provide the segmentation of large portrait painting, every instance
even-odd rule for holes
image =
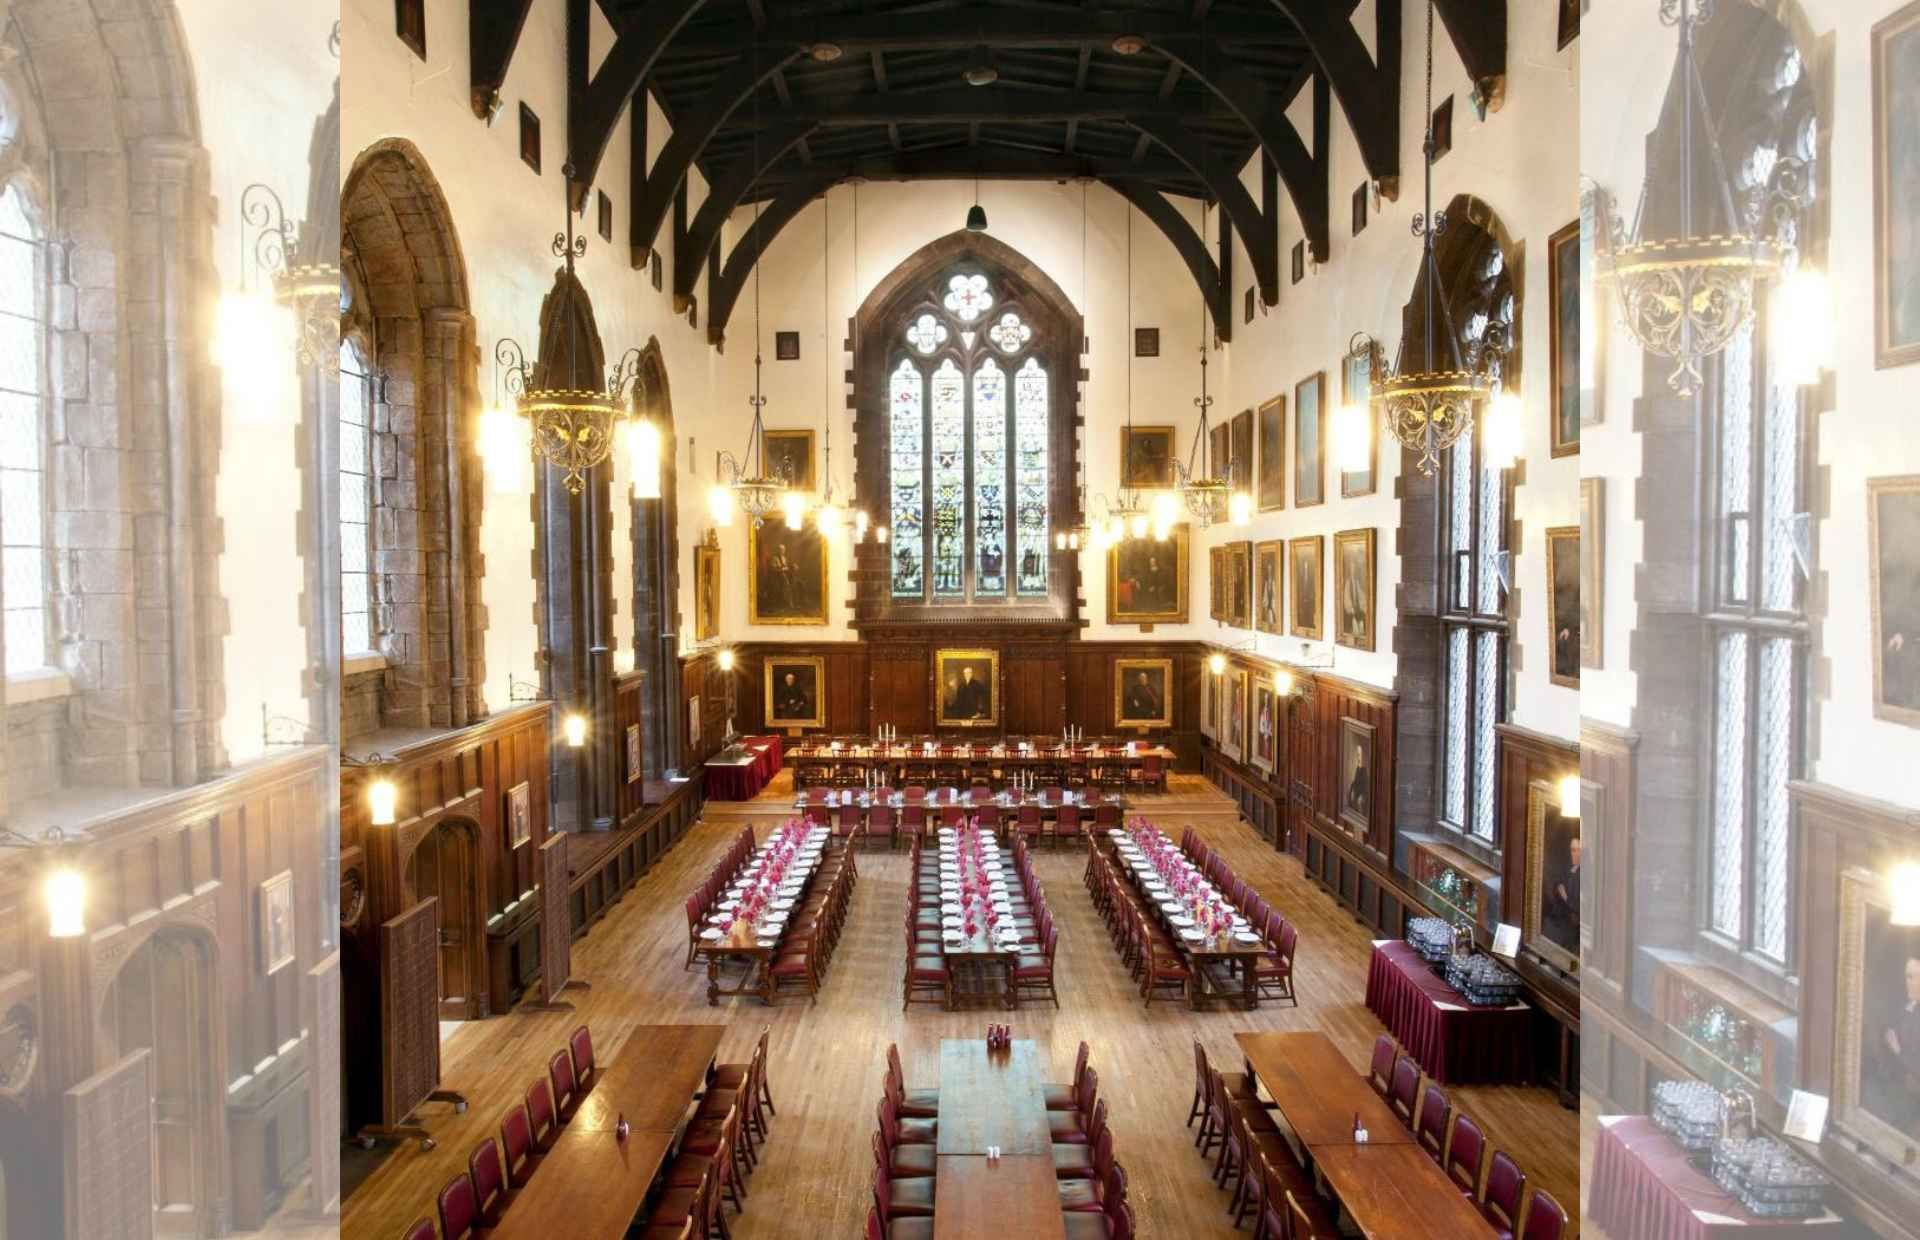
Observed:
[[[1169,659],[1121,659],[1115,661],[1114,671],[1115,693],[1114,715],[1116,728],[1172,727],[1172,701],[1173,661]]]
[[[1582,638],[1580,535],[1579,526],[1549,528],[1547,532],[1548,630],[1551,639],[1549,673],[1552,684],[1578,689],[1580,685]]]
[[[1270,681],[1263,679],[1253,682],[1254,701],[1252,715],[1253,727],[1251,764],[1271,774],[1276,768],[1277,734],[1277,695]]]
[[[1000,721],[998,676],[999,654],[992,650],[939,650],[936,655],[937,725],[943,727],[997,727]]]
[[[1251,544],[1245,540],[1228,544],[1225,550],[1227,567],[1227,608],[1226,623],[1233,627],[1248,628],[1252,625]]]
[[[1548,243],[1549,275],[1551,403],[1551,456],[1559,457],[1579,452],[1581,420],[1582,271],[1581,258],[1582,240],[1581,221],[1577,219],[1550,236]]]
[[[1323,397],[1326,374],[1322,370],[1296,384],[1294,396],[1294,503],[1297,508],[1324,503],[1324,422]]]
[[[1336,600],[1335,613],[1335,639],[1337,644],[1360,650],[1373,651],[1376,645],[1376,530],[1369,528],[1337,532],[1334,536]]]
[[[1257,429],[1258,449],[1256,500],[1259,511],[1284,509],[1286,502],[1285,448],[1286,444],[1286,396],[1277,396],[1259,406],[1257,413]]]
[[[1121,459],[1123,463],[1123,486],[1129,488],[1153,489],[1168,488],[1174,485],[1175,428],[1171,426],[1122,426],[1121,431]]]
[[[1322,591],[1325,535],[1314,535],[1292,539],[1288,545],[1288,569],[1291,619],[1290,632],[1294,636],[1317,641],[1323,638],[1322,611]]]
[[[1581,514],[1579,530],[1580,568],[1579,603],[1580,665],[1584,668],[1599,668],[1603,666],[1603,611],[1602,604],[1604,580],[1604,477],[1588,477],[1581,480]]]
[[[1875,226],[1876,230],[1876,364],[1881,369],[1920,362],[1920,216],[1912,206],[1920,196],[1920,126],[1912,122],[1920,112],[1920,0],[1880,21],[1872,30]]]
[[[1856,867],[1842,872],[1833,1084],[1833,1123],[1897,1166],[1911,1165],[1920,1155],[1920,929],[1893,926],[1883,878],[1872,871]]]
[[[1204,735],[1218,742],[1221,738],[1217,719],[1221,688],[1221,678],[1208,671],[1202,676],[1201,730]]]
[[[1341,496],[1348,498],[1370,495],[1376,490],[1376,475],[1378,448],[1378,420],[1374,415],[1370,404],[1372,377],[1377,364],[1380,345],[1370,337],[1365,337],[1344,357],[1342,365],[1342,404],[1360,410],[1367,434],[1367,464],[1365,470],[1341,470]]]
[[[717,635],[719,627],[721,580],[720,573],[720,547],[702,545],[695,548],[695,596],[694,605],[695,641],[707,641]]]
[[[788,488],[803,491],[816,490],[814,446],[815,431],[811,429],[767,429],[764,433],[764,452],[767,476],[783,481]]]
[[[1187,589],[1190,533],[1187,523],[1174,526],[1166,542],[1150,538],[1129,538],[1108,549],[1107,618],[1109,624],[1185,623],[1188,617]]]
[[[816,656],[788,656],[768,655],[763,664],[765,722],[770,727],[824,727],[824,658]]]
[[[797,531],[774,519],[749,527],[749,622],[758,625],[822,625],[826,623],[827,559],[825,543],[810,521]]]
[[[1283,619],[1285,543],[1282,539],[1257,543],[1254,554],[1254,626],[1258,631],[1276,635],[1284,635]]]
[[[1246,705],[1248,674],[1243,668],[1229,667],[1224,677],[1226,688],[1225,714],[1226,737],[1223,747],[1228,756],[1243,761],[1247,753]]]
[[[1339,781],[1338,786],[1338,819],[1364,839],[1370,838],[1374,819],[1375,755],[1375,730],[1373,725],[1348,717],[1341,717],[1338,743]]]
[[[1209,435],[1211,477],[1222,480],[1231,480],[1233,475],[1231,423],[1224,421],[1212,427]]]
[[[1546,780],[1530,781],[1527,796],[1527,868],[1525,901],[1522,911],[1524,944],[1541,958],[1569,973],[1578,969],[1581,923],[1581,820],[1561,814],[1558,790]]]
[[[1233,464],[1232,483],[1235,491],[1250,491],[1253,485],[1255,468],[1254,453],[1255,428],[1253,410],[1247,410],[1233,417],[1231,424],[1231,437]]]
[[[1920,728],[1920,475],[1868,479],[1870,566],[1870,596],[1874,658],[1873,685],[1874,712],[1877,717]]]

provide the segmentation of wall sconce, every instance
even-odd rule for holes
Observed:
[[[254,182],[241,193],[239,214],[242,222],[241,290],[222,300],[219,313],[218,359],[224,367],[257,365],[271,352],[249,357],[247,348],[279,344],[268,338],[272,323],[270,308],[275,303],[293,312],[297,365],[336,378],[339,371],[341,275],[338,265],[316,255],[311,262],[299,262],[305,225],[287,218],[282,200],[270,186]],[[272,281],[271,301],[254,285]],[[255,281],[246,279],[250,261]]]
[[[1910,861],[1897,864],[1889,871],[1886,882],[1891,905],[1890,924],[1897,927],[1920,927],[1920,863]]]
[[[717,660],[720,670],[724,672],[732,672],[735,666],[736,658],[734,651],[729,648],[718,651]]]
[[[1581,801],[1582,781],[1580,776],[1576,773],[1563,776],[1558,783],[1559,812],[1564,818],[1579,819],[1581,815]]]
[[[85,878],[77,869],[61,866],[50,872],[42,885],[48,920],[48,935],[53,938],[74,938],[86,934],[86,903],[87,887]]]
[[[1219,653],[1214,653],[1208,657],[1208,669],[1215,676],[1223,675],[1226,669],[1227,661],[1224,655]]]
[[[1513,468],[1519,459],[1523,448],[1524,405],[1513,391],[1502,389],[1489,404],[1484,426],[1485,463],[1488,468],[1503,470]]]
[[[563,722],[563,732],[567,746],[571,748],[583,748],[586,742],[587,720],[583,714],[576,712],[565,716]]]
[[[393,826],[397,819],[397,805],[398,789],[393,780],[380,775],[370,782],[367,793],[370,824],[374,826]]]
[[[1283,668],[1275,668],[1272,678],[1274,689],[1281,697],[1291,697],[1297,686],[1297,679],[1291,671]]]

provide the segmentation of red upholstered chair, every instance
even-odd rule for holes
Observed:
[[[1094,1162],[1094,1149],[1103,1133],[1108,1130],[1106,1099],[1098,1099],[1086,1127],[1086,1131],[1091,1143],[1057,1142],[1052,1144],[1052,1156],[1056,1177],[1060,1179],[1098,1178]]]
[[[1138,785],[1164,791],[1166,784],[1166,773],[1163,758],[1157,754],[1147,754],[1142,757],[1138,773]]]
[[[459,1173],[444,1186],[438,1195],[437,1204],[442,1234],[445,1240],[463,1240],[474,1235],[479,1224],[479,1215],[473,1182],[465,1171]]]
[[[1077,839],[1083,835],[1082,814],[1081,808],[1076,805],[1063,805],[1057,812],[1051,835],[1055,841]]]
[[[871,1134],[876,1165],[885,1162],[893,1179],[898,1180],[929,1178],[935,1174],[937,1163],[937,1147],[923,1144],[890,1144],[884,1131],[877,1129]]]
[[[1395,1113],[1409,1128],[1413,1128],[1420,1075],[1419,1066],[1410,1055],[1403,1055],[1395,1063],[1387,1099]]]
[[[572,1056],[574,1077],[578,1090],[583,1093],[590,1089],[597,1078],[597,1069],[589,1027],[583,1024],[570,1035],[569,1046]]]
[[[1277,936],[1272,940],[1275,950],[1258,956],[1255,967],[1255,982],[1259,998],[1286,999],[1297,1007],[1297,999],[1294,993],[1293,974],[1294,957],[1298,935],[1297,929],[1283,918],[1279,918],[1280,927]]]
[[[1090,1067],[1082,1074],[1076,1093],[1076,1108],[1071,1111],[1047,1111],[1052,1144],[1091,1144],[1092,1137],[1088,1129],[1090,1119],[1095,1109],[1098,1090],[1098,1073]]]
[[[1058,938],[1058,929],[1049,923],[1043,933],[1042,954],[1017,956],[1012,975],[1016,999],[1021,995],[1049,999],[1054,1002],[1056,1008],[1060,1007],[1055,983],[1055,960]]]
[[[937,1088],[907,1089],[896,1043],[888,1045],[886,1078],[889,1093],[894,1096],[899,1115],[910,1118],[929,1119],[936,1118],[939,1110],[940,1092]]]
[[[1287,1240],[1318,1240],[1319,1235],[1308,1212],[1290,1189],[1287,1193],[1288,1219],[1288,1233]],[[1330,1236],[1335,1233],[1326,1233]]]
[[[864,810],[857,804],[848,803],[839,806],[836,815],[834,835],[837,838],[850,843],[860,835],[864,820]]]
[[[502,1162],[507,1184],[511,1188],[521,1188],[532,1173],[535,1163],[531,1128],[524,1103],[514,1103],[502,1117],[500,1128]]]
[[[1093,824],[1096,829],[1104,829],[1120,825],[1121,820],[1121,809],[1117,804],[1103,803],[1094,807],[1094,813]]]
[[[889,1226],[882,1222],[878,1209],[870,1207],[867,1221],[866,1240],[932,1240],[934,1224],[929,1218],[905,1218],[897,1220]]]
[[[920,784],[914,784],[905,788],[904,797],[907,802],[923,802],[927,796],[927,788]]]
[[[556,1114],[562,1123],[570,1119],[579,1104],[579,1095],[570,1051],[563,1049],[549,1058],[548,1073],[552,1083]]]
[[[1483,1216],[1508,1238],[1519,1227],[1521,1202],[1525,1192],[1527,1178],[1518,1165],[1504,1150],[1494,1150],[1489,1168],[1481,1208]]]
[[[959,804],[948,804],[941,807],[940,812],[940,822],[942,826],[950,828],[958,828],[965,823],[967,812],[967,807]]]
[[[812,826],[821,827],[830,826],[833,812],[832,808],[824,804],[810,804],[806,807],[805,814],[806,821]]]
[[[874,805],[869,812],[865,830],[866,836],[870,839],[882,840],[891,849],[896,833],[897,813],[892,805]]]
[[[1172,990],[1184,1001],[1190,1000],[1193,973],[1170,943],[1162,943],[1149,928],[1144,937],[1144,975],[1142,979],[1142,992],[1145,997],[1145,1004],[1149,1009],[1158,992]]]
[[[937,1001],[944,1007],[951,1007],[952,991],[952,976],[944,957],[928,949],[924,954],[916,943],[913,924],[909,921],[906,928],[906,949],[908,962],[903,985],[903,1012],[914,1002],[928,1003]]]
[[[540,1078],[527,1088],[524,1101],[535,1150],[543,1152],[550,1147],[557,1133],[557,1126],[550,1083],[546,1078]]]
[[[1089,1044],[1083,1040],[1078,1044],[1072,1081],[1064,1083],[1049,1083],[1042,1086],[1046,1109],[1050,1111],[1068,1111],[1077,1109],[1079,1093],[1089,1066],[1090,1054]]]
[[[911,840],[923,839],[926,833],[926,805],[909,801],[901,810],[899,834]]]
[[[1527,1207],[1524,1226],[1521,1233],[1521,1240],[1560,1240],[1568,1222],[1567,1213],[1547,1191],[1536,1187]]]
[[[884,1162],[876,1162],[873,1175],[873,1190],[876,1203],[888,1221],[898,1218],[911,1217],[931,1218],[934,1214],[935,1180],[931,1177],[906,1180],[894,1180]]]
[[[499,1146],[493,1137],[486,1137],[469,1154],[468,1169],[473,1188],[477,1213],[484,1224],[490,1226],[497,1223],[508,1202],[508,1197]]]
[[[1437,1162],[1442,1162],[1450,1103],[1445,1091],[1437,1084],[1430,1083],[1421,1100],[1417,1123],[1414,1130],[1417,1142]]]
[[[749,1109],[749,1115],[760,1132],[765,1133],[765,1123],[759,1112],[777,1115],[770,1092],[766,1070],[770,1032],[770,1026],[764,1026],[753,1053],[747,1063],[732,1063],[720,1064],[715,1068],[711,1084],[714,1089],[737,1091],[744,1095],[750,1083],[753,1091],[752,1096],[743,1098]]]
[[[1093,1213],[1104,1212],[1104,1205],[1110,1199],[1125,1199],[1126,1174],[1113,1157],[1111,1130],[1102,1133],[1094,1148],[1093,1160],[1097,1175],[1093,1177],[1056,1180],[1062,1211]]]
[[[700,942],[699,938],[700,922],[702,914],[702,900],[698,894],[686,900],[685,908],[688,924],[689,941],[687,957],[683,968],[692,968]]]
[[[1478,1200],[1480,1175],[1485,1156],[1485,1138],[1478,1124],[1462,1111],[1455,1111],[1445,1167],[1448,1176],[1464,1195],[1473,1200]]]
[[[1206,1052],[1199,1039],[1194,1038],[1195,1072],[1195,1091],[1187,1123],[1191,1128],[1196,1118],[1205,1118],[1208,1113],[1208,1102],[1212,1072]],[[1253,1087],[1246,1073],[1223,1073],[1220,1077],[1231,1095],[1255,1096]],[[1206,1133],[1206,1124],[1202,1123],[1202,1135]],[[1197,1136],[1196,1145],[1202,1142]]]
[[[402,1240],[438,1240],[437,1233],[431,1218],[423,1216],[417,1220],[402,1233]]]
[[[1018,837],[1030,843],[1039,839],[1044,835],[1045,828],[1039,805],[1029,803],[1021,805],[1017,810],[1016,821],[1016,830]]]
[[[713,1177],[710,1171],[695,1188],[667,1187],[654,1201],[640,1236],[647,1240],[705,1240],[712,1232],[707,1224],[711,1202],[716,1199],[711,1190]]]
[[[1387,1034],[1381,1034],[1376,1037],[1366,1081],[1383,1099],[1388,1096],[1397,1050],[1392,1038]]]

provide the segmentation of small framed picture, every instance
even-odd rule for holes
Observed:
[[[1370,838],[1373,821],[1375,750],[1375,730],[1373,725],[1348,717],[1340,719],[1339,748],[1339,820],[1365,839]]]
[[[663,265],[661,256],[658,250],[653,250],[649,258],[649,276],[651,285],[654,291],[658,292],[663,290]]]
[[[643,766],[642,759],[641,729],[639,724],[628,724],[625,734],[627,769],[627,783],[641,783]]]
[[[524,780],[509,789],[506,794],[506,824],[509,850],[529,843],[531,837],[531,810],[530,783]]]
[[[602,190],[597,190],[597,223],[599,235],[604,242],[611,243],[613,231],[613,208],[611,198]]]
[[[1579,689],[1581,676],[1582,624],[1580,561],[1580,528],[1575,526],[1549,528],[1546,532],[1548,585],[1547,605],[1550,646],[1549,679],[1554,685]]]
[[[1306,271],[1306,250],[1304,241],[1297,241],[1291,249],[1291,283],[1298,284],[1304,279]]]
[[[1255,310],[1255,290],[1250,287],[1245,290],[1243,298],[1243,322],[1249,324],[1253,321]]]
[[[1369,196],[1369,185],[1363,183],[1353,191],[1351,211],[1352,215],[1352,235],[1357,236],[1367,228],[1370,201]]]
[[[1454,104],[1454,98],[1450,95],[1435,108],[1431,122],[1435,149],[1433,157],[1437,160],[1449,153],[1452,147]]]
[[[1157,358],[1160,354],[1160,329],[1156,327],[1140,327],[1135,329],[1134,349],[1136,358]]]
[[[538,175],[542,170],[541,130],[539,117],[523,100],[519,106],[519,157]]]
[[[270,975],[293,962],[295,954],[294,912],[292,874],[289,869],[262,881],[258,890],[258,951],[264,972]]]
[[[800,335],[798,331],[775,331],[775,355],[777,361],[793,361],[800,359]]]

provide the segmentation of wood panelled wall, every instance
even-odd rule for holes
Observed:
[[[1624,1000],[1632,986],[1632,957],[1634,848],[1632,835],[1634,756],[1637,736],[1630,731],[1587,719],[1582,725],[1580,758],[1582,787],[1582,834],[1587,857],[1582,861],[1588,878],[1582,911],[1587,939],[1581,971],[1582,989],[1590,998],[1599,990],[1616,1002]]]

